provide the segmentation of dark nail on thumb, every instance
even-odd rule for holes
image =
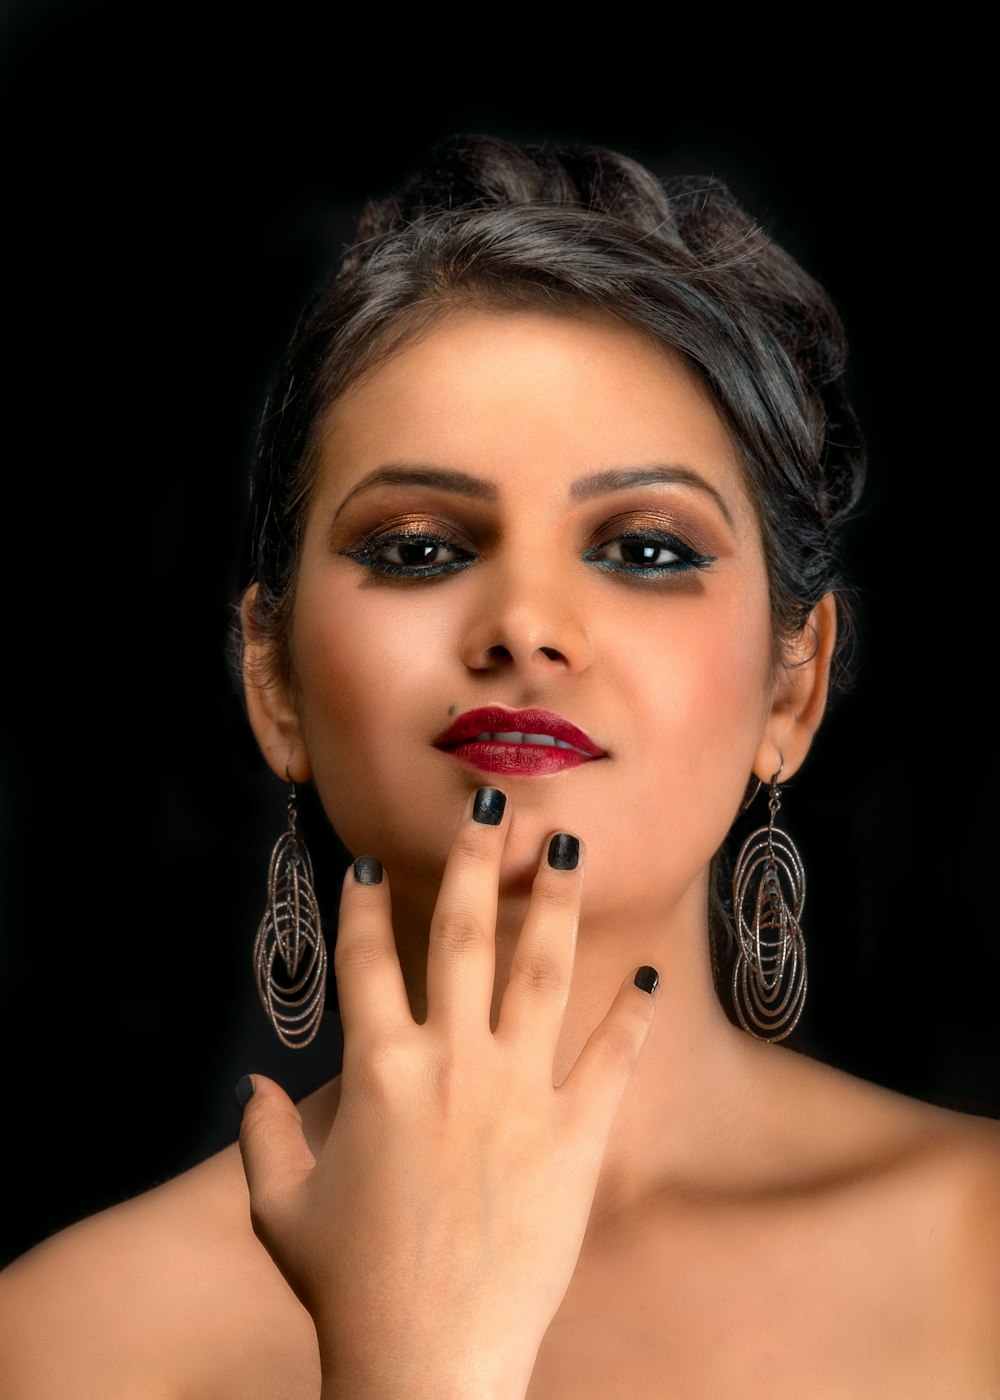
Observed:
[[[657,988],[659,981],[658,973],[655,968],[647,965],[639,968],[634,979],[634,985],[646,993],[652,994]]]
[[[250,1075],[244,1075],[237,1083],[235,1087],[235,1096],[241,1112],[245,1109],[247,1103],[252,1096],[255,1088],[253,1080]]]

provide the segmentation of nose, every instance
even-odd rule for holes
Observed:
[[[518,574],[484,571],[482,587],[479,591],[463,637],[461,652],[463,662],[472,671],[520,670],[537,675],[548,675],[557,670],[569,673],[581,672],[591,663],[592,641],[580,611],[579,596],[574,603],[572,581],[564,577],[557,581],[543,573]]]

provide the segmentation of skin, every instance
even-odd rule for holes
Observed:
[[[380,858],[387,876],[375,887],[346,878],[335,960],[345,1033],[344,1074],[297,1109],[274,1083],[258,1075],[240,1136],[246,1181],[234,1150],[34,1251],[0,1279],[0,1299],[19,1339],[8,1365],[12,1395],[481,1397],[788,1396],[988,1396],[1000,1381],[996,1313],[1000,1289],[997,1125],[917,1104],[750,1037],[728,1023],[711,982],[706,925],[708,865],[739,807],[750,775],[792,777],[805,758],[824,709],[836,610],[826,598],[774,668],[765,557],[735,448],[704,389],[677,358],[610,319],[469,309],[450,315],[356,386],[329,414],[303,548],[291,640],[293,674],[269,684],[246,605],[248,709],[260,746],[278,775],[313,782],[350,851]],[[433,746],[455,714],[489,703],[554,710],[586,730],[608,756],[543,778],[485,775]],[[451,540],[468,567],[430,578],[384,577],[365,565],[365,541],[405,528]],[[622,533],[678,538],[680,560],[712,561],[650,578],[620,571]],[[491,501],[412,481],[359,490],[374,471],[399,465],[468,474],[494,493]],[[669,465],[689,475],[574,499],[573,484],[600,471]],[[472,796],[487,782],[508,795],[499,827],[471,821]],[[583,857],[575,871],[550,870],[544,852],[558,831],[579,837]],[[655,996],[632,984],[640,964],[660,970]]]

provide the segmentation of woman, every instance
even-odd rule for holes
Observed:
[[[255,957],[263,1004],[286,1044],[309,1040],[321,1002],[325,960],[295,827],[295,786],[311,781],[354,862],[345,877],[334,960],[345,1038],[344,1073],[297,1107],[263,1075],[240,1081],[241,1142],[164,1186],[48,1240],[4,1274],[5,1390],[13,1395],[242,1396],[986,1396],[999,1386],[1000,1135],[995,1124],[910,1101],[783,1050],[806,993],[801,870],[785,828],[784,784],[799,771],[823,715],[838,644],[836,534],[860,487],[856,431],[838,385],[844,357],[839,323],[820,289],[714,186],[661,187],[640,167],[607,151],[548,152],[477,138],[441,146],[398,199],[368,209],[338,278],[302,321],[263,423],[256,485],[254,577],[242,600],[242,659],[250,721],[269,766],[290,785],[290,835],[278,848]],[[730,943],[716,869],[731,824],[753,802],[764,812],[736,863]]]

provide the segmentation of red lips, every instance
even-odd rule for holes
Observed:
[[[543,710],[509,710],[496,705],[463,713],[435,742],[435,746],[483,771],[528,776],[556,772],[605,756],[605,752],[582,731],[563,717]],[[574,747],[570,748],[514,742],[477,740],[480,734],[513,733],[546,735]]]

